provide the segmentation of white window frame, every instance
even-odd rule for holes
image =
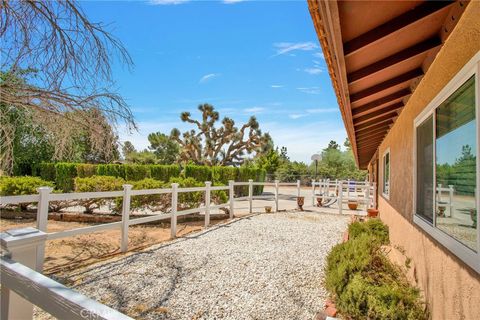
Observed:
[[[388,200],[390,200],[391,188],[391,155],[390,148],[387,148],[384,152],[382,156],[382,196]],[[386,170],[385,165],[385,161],[387,154],[389,157],[389,161],[388,166],[389,166],[388,170],[389,174],[388,179],[388,192],[385,192],[385,174]]]
[[[448,83],[415,119],[413,131],[414,132],[413,155],[414,164],[413,177],[413,193],[414,197],[413,202],[413,221],[422,229],[478,273],[480,273],[480,220],[478,215],[480,207],[480,194],[479,190],[480,184],[480,176],[479,172],[480,164],[480,114],[479,110],[480,106],[480,52],[478,52]],[[476,252],[462,243],[458,240],[436,227],[436,215],[433,211],[433,224],[416,214],[417,199],[416,195],[417,163],[416,159],[417,139],[417,129],[429,116],[433,115],[433,140],[436,141],[435,129],[436,117],[435,110],[461,86],[472,76],[475,76],[475,98],[477,147],[476,162],[476,182],[477,186],[476,191],[477,221],[477,250]],[[435,162],[433,165],[433,176],[436,180]],[[436,153],[434,142],[434,162]],[[435,202],[433,207],[435,211]],[[434,179],[434,187],[436,182]]]

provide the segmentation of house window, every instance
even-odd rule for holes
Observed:
[[[389,199],[390,193],[390,153],[389,149],[388,149],[383,156],[383,174],[382,189],[382,193],[385,198]]]
[[[479,199],[477,188],[479,177],[477,170],[479,155],[479,127],[478,111],[479,101],[478,92],[479,88],[478,75],[480,53],[448,84],[415,121],[415,204],[414,221],[432,236],[480,273],[480,237],[478,217]]]

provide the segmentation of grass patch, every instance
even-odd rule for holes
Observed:
[[[326,278],[326,287],[335,297],[337,309],[343,314],[353,319],[412,319],[419,320],[429,318],[418,290],[410,285],[399,268],[389,261],[382,249],[382,245],[388,244],[388,227],[378,219],[372,219],[364,223],[354,222],[349,227],[350,240],[334,247],[327,257]]]

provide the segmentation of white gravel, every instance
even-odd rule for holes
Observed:
[[[333,245],[339,242],[349,217],[314,213],[292,213],[263,214],[240,219],[155,247],[148,251],[136,254],[123,259],[78,271],[69,279],[77,283],[73,288],[93,298],[135,318],[154,319],[312,319],[316,312],[322,309],[327,294],[323,286],[325,257]]]

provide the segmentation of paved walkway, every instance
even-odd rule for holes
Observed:
[[[95,299],[135,318],[152,319],[311,319],[317,311],[321,310],[327,294],[322,285],[325,257],[333,245],[339,242],[349,220],[349,216],[299,212],[284,212],[272,214],[261,214],[235,220],[177,240],[154,247],[149,251],[136,254],[113,262],[101,264],[72,274],[73,288]]]

